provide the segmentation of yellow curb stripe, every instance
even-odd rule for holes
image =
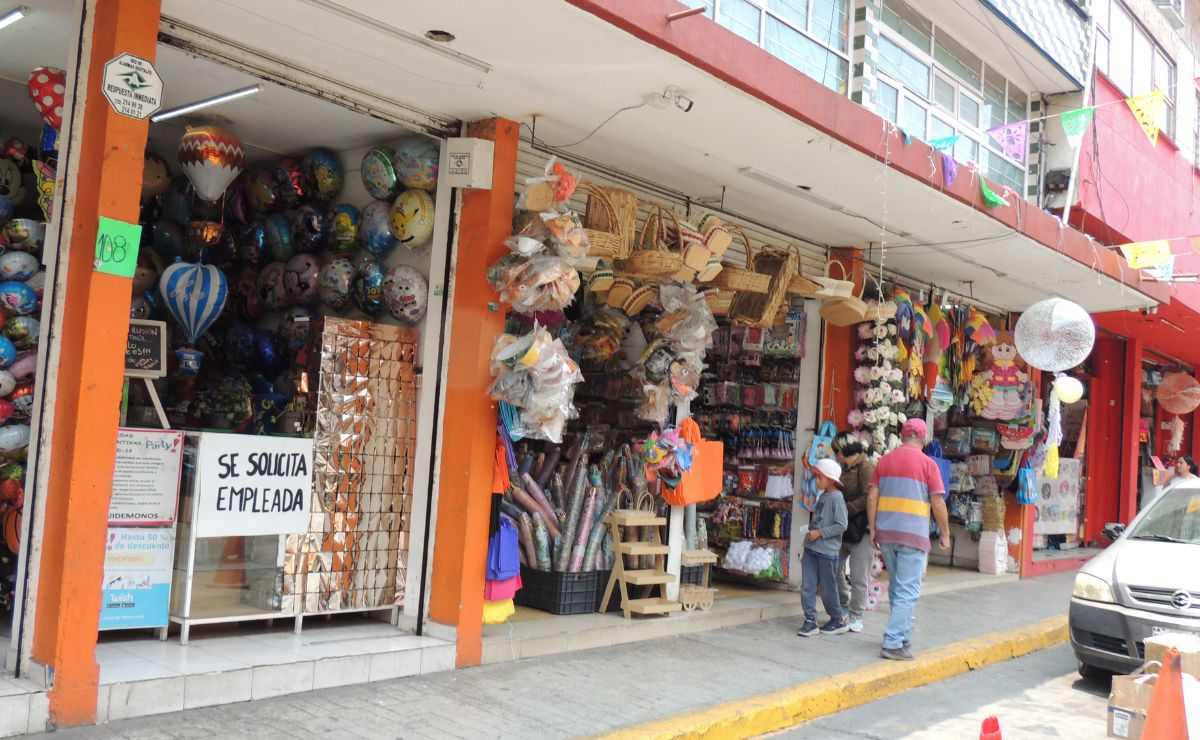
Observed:
[[[942,680],[1066,642],[1069,635],[1067,616],[1061,615],[1020,627],[962,641],[920,654],[911,662],[885,661],[769,693],[729,702],[706,709],[628,727],[603,736],[610,740],[718,740],[752,737],[784,729],[893,695],[902,691]]]

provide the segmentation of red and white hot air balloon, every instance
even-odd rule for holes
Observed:
[[[210,125],[188,129],[180,141],[178,152],[178,159],[182,169],[191,181],[198,196],[205,201],[214,202],[219,199],[227,187],[241,172],[244,166],[245,150],[242,141],[229,131]]]

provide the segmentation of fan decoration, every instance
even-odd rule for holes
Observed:
[[[1173,372],[1165,375],[1157,388],[1156,395],[1158,401],[1163,410],[1173,414],[1180,415],[1188,414],[1200,407],[1200,383],[1193,376],[1178,372]]]

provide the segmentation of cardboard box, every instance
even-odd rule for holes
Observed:
[[[1191,634],[1172,633],[1151,637],[1145,640],[1145,660],[1148,664],[1145,670],[1156,674],[1168,647],[1173,647],[1181,653],[1182,672],[1200,679],[1200,636]]]
[[[1107,737],[1124,738],[1131,740],[1138,740],[1141,736],[1148,708],[1152,697],[1156,679],[1155,675],[1145,674],[1131,676],[1119,675],[1113,676],[1111,692],[1107,707],[1108,727]]]

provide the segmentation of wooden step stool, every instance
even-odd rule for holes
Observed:
[[[661,543],[660,527],[666,526],[666,519],[649,512],[637,510],[615,510],[605,517],[617,556],[616,561],[599,608],[600,613],[606,613],[614,588],[619,586],[622,609],[627,620],[634,614],[668,614],[682,609],[680,604],[666,597],[665,586],[675,581],[675,577],[665,571],[664,566],[669,547]],[[652,533],[650,542],[624,542],[622,529],[627,527],[648,527]],[[625,569],[625,555],[636,556],[654,556],[654,566],[649,569]],[[628,588],[632,586],[639,586],[643,589],[641,598],[631,599]],[[657,585],[661,596],[650,598],[649,593]]]

